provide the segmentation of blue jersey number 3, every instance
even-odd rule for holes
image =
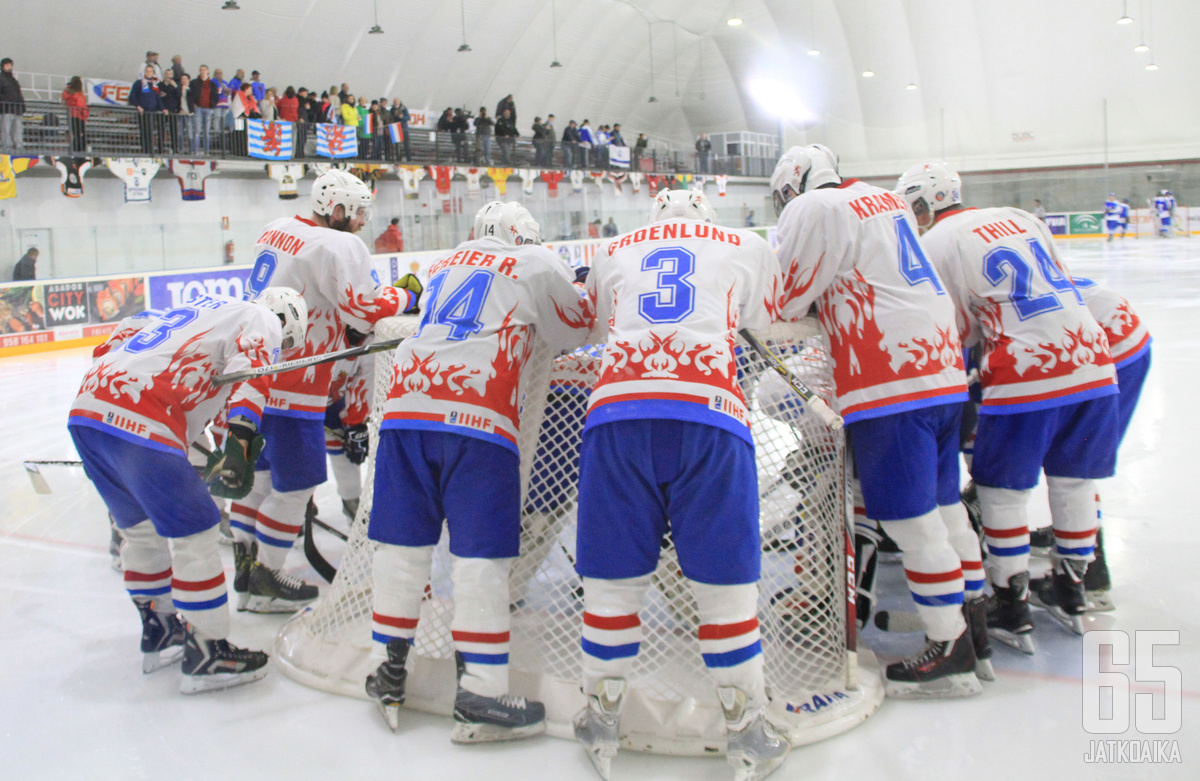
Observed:
[[[641,271],[657,271],[656,292],[639,294],[638,303],[639,314],[649,322],[659,324],[679,322],[692,313],[695,307],[695,287],[686,279],[693,273],[695,266],[695,255],[682,247],[666,247],[654,250],[642,259]]]
[[[161,316],[159,324],[152,328],[144,329],[128,340],[124,346],[124,350],[131,353],[140,353],[158,346],[169,338],[172,332],[194,321],[198,315],[197,310],[192,308],[177,308],[168,311]]]

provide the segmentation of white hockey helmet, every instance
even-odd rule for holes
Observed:
[[[938,211],[962,203],[961,190],[961,176],[945,162],[936,161],[913,166],[899,178],[895,193],[905,200],[917,218],[919,223],[924,221],[926,213],[931,217]]]
[[[781,213],[787,202],[806,191],[827,184],[839,184],[842,180],[838,172],[838,157],[827,147],[819,143],[803,147],[797,146],[788,149],[779,160],[771,177],[771,187],[776,213]]]
[[[650,211],[649,224],[672,218],[684,218],[712,222],[716,219],[716,214],[702,190],[697,189],[681,190],[659,190]]]
[[[330,169],[321,174],[314,183],[311,195],[312,210],[317,215],[332,216],[338,204],[344,207],[346,218],[353,219],[361,208],[364,213],[365,221],[369,221],[373,197],[370,187],[353,174],[337,169]]]
[[[478,239],[488,236],[495,238],[504,243],[516,246],[541,243],[541,235],[540,226],[525,207],[517,202],[492,201],[484,205],[476,214],[474,229],[474,237]]]
[[[308,307],[304,298],[295,289],[284,287],[268,287],[254,300],[277,315],[280,319],[282,327],[282,349],[287,350],[301,345],[305,341],[308,323]]]

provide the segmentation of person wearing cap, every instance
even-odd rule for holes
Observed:
[[[260,103],[265,99],[266,87],[260,80],[260,72],[254,69],[251,74],[251,83],[252,93],[256,101]]]
[[[153,79],[156,83],[162,81],[163,71],[158,62],[158,53],[154,51],[147,51],[145,62],[139,66],[138,75],[134,80],[144,78],[144,69],[148,67],[153,68],[154,75]]]

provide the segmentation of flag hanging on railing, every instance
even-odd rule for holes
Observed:
[[[248,154],[252,157],[269,160],[290,160],[293,156],[293,123],[289,122],[267,121],[259,119],[247,119]]]
[[[357,147],[356,130],[354,126],[323,123],[317,125],[317,142],[316,155],[334,158],[343,158],[356,157],[358,153]]]
[[[609,162],[612,167],[623,168],[630,168],[630,149],[625,146],[609,146]]]
[[[398,122],[387,125],[389,137],[392,143],[402,143],[404,139],[402,124]]]
[[[369,113],[362,117],[363,133],[368,136],[374,135],[375,129],[374,114]]]

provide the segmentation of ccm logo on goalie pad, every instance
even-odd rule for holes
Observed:
[[[446,417],[447,424],[468,427],[483,431],[491,431],[493,427],[493,423],[491,419],[480,415],[455,412],[449,413]]]

